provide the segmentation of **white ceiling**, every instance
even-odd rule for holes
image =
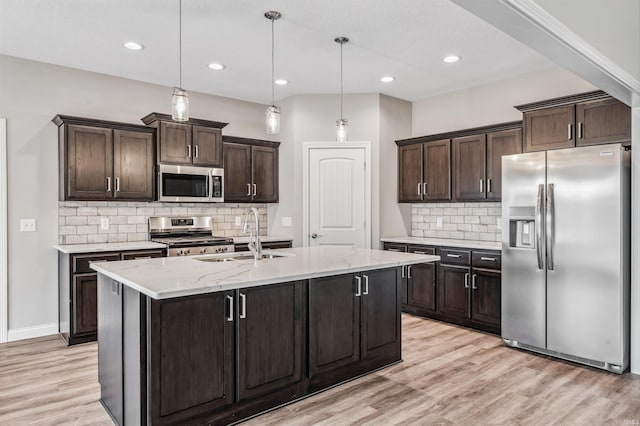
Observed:
[[[348,36],[352,41],[344,46],[344,93],[381,93],[411,101],[551,66],[548,60],[461,8],[447,0],[183,0],[183,88],[191,90],[268,104],[271,98],[270,73],[271,22],[262,15],[267,10],[278,10],[284,16],[275,23],[276,77],[290,80],[290,85],[276,88],[276,100],[297,94],[339,94],[339,69],[340,49],[333,39],[338,36]],[[179,77],[178,0],[0,0],[0,53],[60,65],[169,86],[177,86]],[[121,46],[130,39],[142,43],[146,48],[136,53]],[[452,53],[463,56],[458,64],[444,64],[441,58]],[[228,67],[223,71],[211,71],[206,65],[211,62],[220,62]],[[378,80],[383,75],[394,75],[397,81],[385,84]]]

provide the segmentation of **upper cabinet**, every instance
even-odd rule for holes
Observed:
[[[630,143],[631,133],[631,111],[629,107],[601,91],[596,91],[583,94],[554,99],[519,106],[515,107],[523,112],[524,128],[524,151],[529,152],[589,145],[613,143]]]
[[[59,128],[59,195],[61,200],[111,200],[115,199],[149,201],[153,200],[154,180],[154,130],[149,127],[75,117],[58,115],[52,120]]]
[[[274,203],[278,202],[279,196],[279,170],[278,142],[228,136],[224,136],[223,140],[224,166],[224,197],[226,202],[241,202]]]
[[[522,122],[512,122],[497,125],[464,130],[398,141],[399,171],[399,202],[444,201],[499,201],[501,197],[501,156],[522,153]]]
[[[223,150],[221,129],[227,125],[226,123],[197,119],[191,119],[185,122],[177,122],[172,120],[169,114],[152,113],[141,119],[145,124],[158,129],[156,137],[157,141],[157,164],[191,165],[209,167],[223,167]]]

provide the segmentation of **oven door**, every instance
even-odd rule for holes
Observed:
[[[212,202],[212,192],[213,190],[211,169],[202,167],[179,166],[171,165],[158,165],[158,201],[173,202]]]

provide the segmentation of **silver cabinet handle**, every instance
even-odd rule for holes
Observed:
[[[233,296],[229,295],[227,295],[226,298],[229,303],[229,314],[226,319],[229,322],[233,321],[234,313],[234,309]]]
[[[198,145],[194,145],[194,158],[198,158]]]
[[[479,181],[480,185],[480,193],[483,193],[484,191],[484,179],[480,179]]]
[[[487,193],[490,193],[491,191],[491,179],[489,179],[491,178],[487,179]]]
[[[116,177],[115,180],[115,191],[118,192],[120,191],[120,181],[119,177]]]
[[[412,277],[412,273],[411,275],[412,269],[412,265],[408,265],[407,268],[407,278],[411,279]]]
[[[191,145],[187,145],[187,157],[190,158],[191,156]]]
[[[572,135],[573,125],[574,124],[570,123],[568,125],[568,140],[570,140],[572,139]]]
[[[106,191],[109,192],[111,191],[111,178],[109,177],[105,178],[107,179],[107,187]]]
[[[133,260],[146,259],[150,259],[153,257],[149,256],[137,256],[133,258],[135,259]]]
[[[448,252],[447,257],[456,258],[460,258],[461,256],[462,255],[453,254],[449,254]]]
[[[547,270],[554,270],[554,255],[553,255],[555,227],[554,196],[554,183],[547,184],[546,212],[546,228],[547,260]]]
[[[476,283],[476,279],[477,275],[475,274],[473,274],[472,277],[472,290],[476,290],[477,288]]]
[[[402,265],[401,268],[401,278],[405,278],[405,265]]]
[[[245,319],[246,317],[246,294],[242,293],[240,293],[239,296],[240,296],[241,304],[241,311],[239,317],[241,319]]]
[[[257,194],[257,184],[254,183],[253,186],[253,194],[251,195],[256,196]]]
[[[363,295],[368,295],[369,293],[369,279],[368,275],[363,275],[364,279],[364,290]]]
[[[396,248],[388,248],[387,251],[398,252],[400,252],[400,250]]]
[[[465,273],[464,278],[464,288],[467,288],[468,290],[469,286],[468,280],[469,278],[469,273]]]
[[[427,182],[424,182],[423,185],[423,195],[427,195]]]
[[[481,260],[486,261],[495,261],[498,260],[494,257],[481,257]]]
[[[538,269],[543,269],[544,265],[543,263],[542,240],[542,229],[543,224],[542,219],[542,207],[543,199],[544,185],[539,183],[538,187],[538,191],[536,207],[535,231],[536,237],[536,248],[538,264]]]
[[[356,286],[356,291],[355,295],[356,297],[360,297],[362,293],[361,290],[361,284],[362,284],[360,276],[355,276]]]
[[[577,137],[578,139],[582,139],[583,137],[583,124],[582,122],[578,122],[578,133]]]
[[[422,187],[422,185],[419,181],[417,184],[417,191],[418,195],[422,195],[421,189]]]
[[[249,196],[251,196],[251,184],[247,183],[247,185],[248,191],[246,195]]]
[[[415,254],[419,254],[426,255],[427,253],[423,251],[419,251],[417,250],[412,252]]]

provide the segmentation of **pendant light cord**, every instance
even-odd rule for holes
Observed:
[[[182,0],[179,0],[179,83],[181,90],[182,88]]]
[[[271,46],[272,53],[271,57],[272,67],[272,77],[271,81],[272,91],[272,106],[275,105],[275,83],[274,78],[275,74],[274,69],[274,61],[275,63],[274,56],[274,23],[275,19],[271,19],[272,28],[271,29],[271,43],[272,41]]]
[[[340,43],[340,81],[341,85],[340,102],[340,109],[341,107],[340,116],[341,121],[343,118],[343,44],[345,43]]]

